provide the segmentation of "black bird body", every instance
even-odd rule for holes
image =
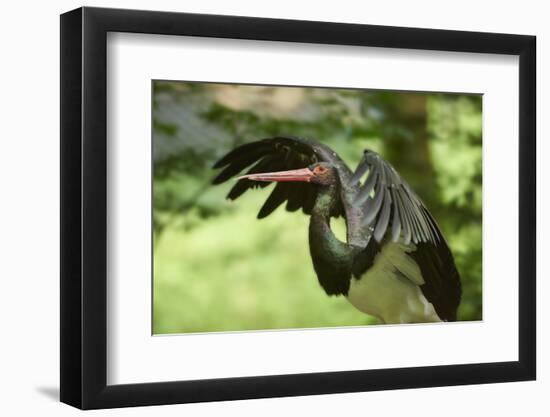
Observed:
[[[340,157],[326,145],[307,139],[291,137],[274,137],[243,145],[230,152],[217,162],[214,167],[223,169],[214,180],[213,184],[219,184],[249,168],[230,191],[227,198],[236,199],[250,188],[264,187],[273,181],[278,183],[260,210],[258,218],[266,217],[284,202],[288,211],[301,210],[310,215],[309,240],[311,259],[320,284],[328,295],[343,295],[358,309],[387,323],[442,321],[454,321],[461,296],[460,278],[449,248],[437,224],[421,200],[391,165],[374,152],[366,151],[356,170],[352,172]],[[330,218],[342,216],[346,219],[347,235],[346,243],[337,239],[330,226]]]

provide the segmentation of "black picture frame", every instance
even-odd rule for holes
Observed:
[[[61,401],[79,408],[86,409],[290,396],[532,380],[536,378],[536,203],[536,147],[535,143],[536,71],[536,38],[532,36],[288,20],[146,11],[92,8],[84,7],[61,15],[61,358]],[[106,246],[107,242],[106,41],[108,32],[120,32],[328,44],[517,55],[519,59],[519,272],[519,361],[506,362],[264,376],[107,386]]]

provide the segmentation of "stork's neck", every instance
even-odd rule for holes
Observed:
[[[335,185],[320,187],[319,188],[314,206],[312,210],[312,216],[325,219],[327,221],[329,221],[331,214],[336,208],[337,203],[339,198],[338,191],[338,187]]]
[[[347,295],[351,273],[352,253],[351,247],[337,238],[332,231],[330,225],[330,218],[337,204],[340,197],[338,191],[337,186],[319,187],[316,201],[312,211],[309,230],[309,236],[310,252],[314,267],[321,285],[329,295],[336,294],[342,294]]]

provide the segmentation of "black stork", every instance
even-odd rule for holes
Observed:
[[[259,212],[258,218],[264,218],[286,201],[286,209],[292,212],[301,209],[310,216],[309,241],[311,259],[320,284],[328,295],[343,295],[360,311],[376,317],[383,323],[407,323],[455,321],[461,296],[461,282],[451,251],[435,220],[422,201],[390,163],[374,152],[366,150],[354,173],[330,147],[313,140],[294,137],[273,137],[242,145],[231,151],[215,163],[214,168],[224,168],[212,182],[219,185],[251,166],[228,193],[227,198],[233,200],[252,188],[268,186],[269,182],[278,182]],[[339,240],[331,229],[330,218],[343,216],[346,222],[347,234],[346,242]]]

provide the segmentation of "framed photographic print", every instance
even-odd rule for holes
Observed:
[[[145,11],[82,8],[61,15],[61,401],[85,409],[531,380],[536,376],[535,327],[535,38],[531,36]]]

